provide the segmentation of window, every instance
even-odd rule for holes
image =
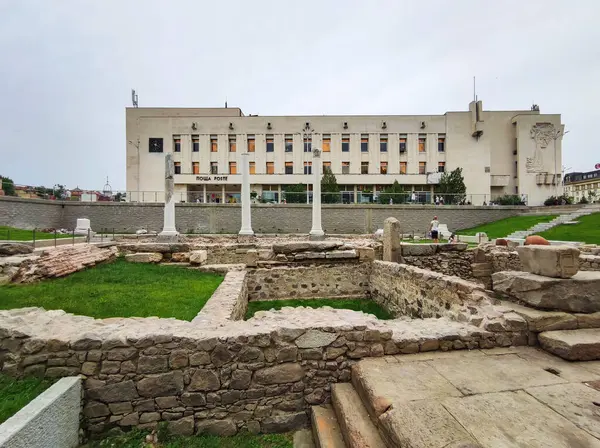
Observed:
[[[163,138],[149,138],[149,152],[154,153],[162,153],[163,151]]]
[[[361,162],[361,174],[368,174],[369,168],[369,162]]]
[[[350,162],[348,161],[346,162],[342,162],[342,174],[350,174]]]
[[[174,174],[181,174],[181,162],[174,162]]]
[[[312,137],[308,138],[309,137],[305,137],[304,140],[304,152],[311,152],[312,150]]]
[[[361,152],[368,152],[368,135],[364,134],[362,135],[361,136]]]
[[[331,170],[331,162],[327,161],[325,162],[323,162],[322,171],[324,174],[327,170]]]
[[[514,178],[517,178],[518,176],[518,161],[514,161]]]
[[[218,147],[217,136],[213,135],[210,136],[211,148],[211,152],[216,152],[218,151]]]
[[[407,162],[400,162],[400,174],[407,174]]]
[[[407,139],[406,135],[400,135],[399,142],[399,152],[401,153],[405,153],[406,151],[406,145]]]
[[[274,162],[266,162],[266,173],[269,174],[274,174]]]
[[[174,136],[173,139],[173,147],[174,152],[181,152],[181,140],[179,136]]]
[[[236,152],[236,136],[229,136],[229,152]]]
[[[285,135],[285,152],[293,152],[293,136],[288,134],[289,135]]]
[[[274,144],[273,135],[267,135],[266,138],[266,152],[274,152]]]
[[[350,138],[348,134],[343,134],[342,137],[342,152],[349,152],[350,150]]]
[[[440,173],[444,173],[445,171],[445,162],[438,162],[438,172]]]
[[[193,174],[200,174],[199,163],[200,162],[192,162],[192,168]]]
[[[285,162],[285,174],[293,174],[293,162]]]
[[[199,152],[199,136],[197,135],[193,135],[192,138],[192,144],[193,152]]]
[[[419,162],[419,174],[426,174],[426,162]]]
[[[237,174],[237,166],[236,162],[229,162],[229,174]]]
[[[445,152],[445,135],[444,137],[443,135],[438,137],[438,152]]]
[[[386,162],[380,162],[380,174],[387,174],[388,168],[388,163]]]
[[[248,148],[248,152],[255,152],[255,136],[253,135],[248,135],[248,141],[247,139]]]
[[[304,162],[304,174],[312,174],[312,162]]]
[[[387,149],[388,139],[387,135],[381,135],[380,140],[380,152],[387,152]]]
[[[418,141],[418,150],[421,154],[422,153],[426,152],[426,137],[424,136],[419,136]]]
[[[249,162],[249,174],[255,174],[255,163],[256,162],[253,161]]]
[[[331,152],[331,137],[329,134],[325,134],[324,136],[323,134],[323,152]]]
[[[210,167],[211,171],[209,172],[212,174],[218,174],[218,162],[211,162]]]

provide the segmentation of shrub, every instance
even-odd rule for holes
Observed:
[[[494,202],[500,205],[526,205],[519,195],[505,195],[494,199],[493,203]]]
[[[543,202],[545,206],[564,205],[569,205],[573,203],[573,199],[564,195],[563,195],[561,196],[551,196]]]

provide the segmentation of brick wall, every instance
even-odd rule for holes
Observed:
[[[61,227],[72,229],[75,225],[77,218],[89,218],[93,229],[114,228],[118,231],[134,231],[141,228],[158,231],[162,229],[163,217],[163,204],[103,203],[92,203],[54,202],[4,197],[0,197],[0,225],[9,225],[22,228]],[[432,206],[346,205],[325,205],[322,212],[323,228],[328,233],[370,233],[383,226],[383,221],[388,217],[395,217],[400,220],[402,233],[425,233],[434,214],[452,230],[458,230],[517,215],[527,210],[523,207],[492,207],[452,206],[436,207]],[[176,225],[181,232],[210,233],[236,233],[240,230],[240,205],[189,204],[176,204]],[[258,233],[309,233],[311,226],[311,206],[303,204],[272,205],[261,204],[252,206],[252,222],[254,231]]]

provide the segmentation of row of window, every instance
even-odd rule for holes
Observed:
[[[596,183],[594,184],[590,183],[590,184],[581,185],[573,186],[574,191],[591,190],[600,188],[600,183]]]
[[[294,162],[285,162],[284,174],[294,174]],[[274,162],[266,162],[266,174],[275,174],[275,167]],[[224,174],[218,172],[218,162],[210,162],[210,174]],[[379,174],[388,174],[388,162],[380,162]],[[229,170],[228,174],[238,174],[237,167],[237,162],[229,162]],[[304,174],[312,174],[312,161],[304,162]],[[369,162],[362,161],[361,164],[361,174],[369,174]],[[342,162],[342,169],[341,174],[350,174],[350,162]],[[427,174],[427,169],[426,162],[419,162],[418,174]],[[199,162],[192,162],[192,174],[200,174],[200,166]],[[407,162],[400,162],[399,168],[399,174],[407,174]],[[249,174],[256,174],[256,167],[255,162],[249,162]],[[175,174],[181,174],[181,162],[174,162]],[[438,162],[438,172],[445,172],[445,162]],[[323,172],[327,169],[331,169],[331,162],[323,162]]]
[[[322,140],[322,152],[331,152],[331,138],[329,134],[324,134]],[[350,137],[347,133],[342,136],[341,148],[342,152],[350,152]],[[364,133],[361,137],[360,148],[362,152],[369,152],[369,136]],[[247,148],[248,152],[256,152],[256,143],[254,135],[247,135]],[[388,135],[380,135],[380,139],[379,146],[380,152],[388,152]],[[285,135],[285,152],[293,152],[293,135]],[[271,134],[266,136],[266,152],[274,152],[274,138]],[[229,136],[228,145],[229,152],[237,152],[236,135]],[[422,153],[426,152],[426,136],[420,135],[418,139],[418,151]],[[199,152],[200,146],[200,139],[198,135],[192,135],[192,152]],[[211,152],[218,152],[218,140],[216,135],[210,135],[210,146]],[[303,148],[304,152],[312,152],[312,140],[308,137],[304,137],[303,142]],[[401,135],[399,141],[399,153],[405,153],[407,140],[406,135]],[[174,152],[181,152],[181,138],[178,136],[173,136],[173,143]],[[445,152],[445,135],[438,137],[438,152]],[[156,150],[156,145],[149,145],[150,152],[162,152],[162,139],[151,138],[150,140],[160,140],[160,150]]]

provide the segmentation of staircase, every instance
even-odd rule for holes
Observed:
[[[539,223],[526,230],[516,231],[505,237],[509,239],[523,239],[530,235],[542,232],[567,222],[574,221],[579,217],[595,213],[600,212],[600,204],[590,204],[572,213],[560,215],[549,222]]]

